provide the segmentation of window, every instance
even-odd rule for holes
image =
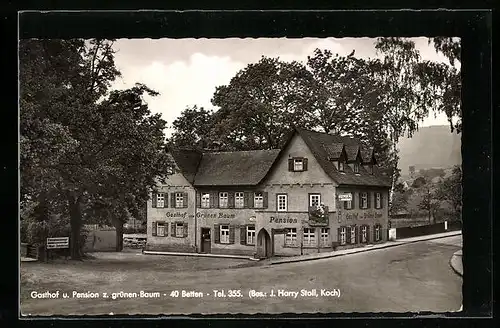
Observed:
[[[309,206],[311,207],[315,207],[320,205],[321,203],[321,195],[319,194],[310,194],[309,197]]]
[[[362,243],[366,243],[367,241],[367,226],[362,226],[361,229],[361,241]]]
[[[294,172],[298,172],[307,171],[307,162],[308,162],[307,158],[297,157],[293,157],[295,158],[289,158],[288,161],[288,170]]]
[[[235,208],[243,208],[244,206],[244,193],[242,192],[236,192],[235,195]]]
[[[176,237],[183,237],[184,235],[184,224],[182,223],[176,223],[176,227],[175,234]]]
[[[247,226],[246,239],[246,243],[250,245],[254,245],[255,243],[255,226]]]
[[[329,245],[329,228],[321,228],[320,234],[321,233],[320,237],[320,241],[321,245],[325,246]]]
[[[381,193],[377,193],[375,194],[376,198],[376,203],[375,205],[377,209],[380,209],[381,207]]]
[[[221,225],[220,228],[220,243],[229,243],[229,225]]]
[[[315,238],[315,229],[313,228],[304,228],[303,239],[303,245],[306,246],[315,246],[316,243]]]
[[[158,193],[156,197],[157,197],[157,202],[156,206],[160,208],[164,208],[165,206],[165,195],[162,193]]]
[[[285,245],[289,246],[293,246],[296,245],[297,237],[297,229],[295,228],[288,228],[287,230],[286,228],[285,241]]]
[[[359,173],[359,163],[354,163],[354,173]]]
[[[263,193],[261,192],[257,192],[255,193],[254,194],[254,207],[257,208],[263,208]]]
[[[303,159],[301,158],[299,159],[294,159],[294,171],[303,171],[304,166]]]
[[[166,236],[166,224],[163,222],[157,222],[157,236],[161,236],[162,237]]]
[[[361,203],[361,208],[366,209],[368,206],[368,197],[366,192],[362,193],[360,193]]]
[[[201,197],[201,207],[204,208],[209,208],[210,206],[210,194],[208,193],[203,193]]]
[[[287,195],[285,194],[278,194],[277,197],[277,211],[287,211]]]
[[[355,244],[356,242],[356,227],[354,226],[353,225],[350,229],[350,242],[351,244]]]
[[[345,245],[346,243],[346,227],[341,227],[340,230],[340,239],[339,241],[341,245]]]
[[[176,193],[175,194],[175,206],[176,208],[180,208],[184,207],[184,197],[183,193],[178,193],[180,192]]]
[[[380,241],[381,237],[380,239],[380,226],[376,225],[378,226],[375,226],[375,241]]]
[[[226,192],[220,192],[219,195],[219,207],[222,208],[227,208],[228,206],[228,193]]]
[[[354,195],[353,193],[349,193],[351,194],[351,200],[347,201],[344,202],[345,206],[344,205],[345,209],[353,209],[353,203]]]
[[[338,167],[339,171],[343,172],[344,170],[344,163],[341,161],[339,161]]]

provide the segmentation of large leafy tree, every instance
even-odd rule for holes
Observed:
[[[454,220],[461,220],[462,216],[462,170],[460,166],[455,166],[452,171],[452,174],[449,176],[444,178],[438,185],[436,193],[438,199],[449,204],[453,210]]]
[[[80,232],[85,219],[93,214],[115,224],[118,229],[117,234],[121,236],[119,228],[129,213],[134,215],[148,197],[148,190],[156,187],[156,176],[164,180],[169,162],[163,148],[165,122],[157,115],[152,115],[142,98],[145,93],[156,94],[144,85],[137,85],[129,90],[109,92],[111,82],[120,74],[114,63],[112,41],[100,40],[21,40],[20,45],[20,121],[21,143],[21,200],[35,200],[40,205],[55,213],[69,215],[71,227],[71,256],[75,259],[81,258]]]
[[[180,116],[173,121],[172,126],[175,130],[169,141],[174,147],[183,148],[203,148],[212,138],[211,134],[213,127],[213,111],[204,109],[205,108],[196,106],[186,108],[180,115]]]
[[[242,150],[257,149],[271,149],[280,147],[285,137],[293,126],[310,127],[310,122],[304,112],[310,108],[313,78],[310,72],[301,64],[297,62],[285,63],[276,58],[263,57],[260,61],[254,64],[250,64],[234,76],[228,85],[217,87],[212,100],[213,105],[220,107],[216,114],[216,123],[212,131],[226,149]]]

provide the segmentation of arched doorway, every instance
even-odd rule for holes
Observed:
[[[262,258],[268,258],[272,256],[272,245],[270,236],[268,232],[263,228],[259,231],[259,232],[257,236],[257,257]]]

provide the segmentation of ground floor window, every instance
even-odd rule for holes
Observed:
[[[315,229],[313,228],[304,228],[303,239],[303,245],[306,246],[314,246],[316,245],[315,234]]]
[[[355,244],[356,242],[356,228],[355,226],[351,226],[350,229],[350,242],[351,244]]]
[[[220,228],[220,242],[223,243],[229,243],[229,225],[221,225]]]
[[[288,228],[287,230],[286,228],[285,241],[285,245],[288,246],[295,246],[297,241],[297,229],[295,228]]]
[[[329,228],[321,228],[321,231],[320,242],[322,246],[325,246],[329,245]]]
[[[361,241],[362,243],[366,243],[367,241],[367,226],[362,226],[361,229]]]
[[[340,230],[339,237],[339,241],[341,245],[345,245],[346,243],[346,229],[347,231],[346,227],[341,227]]]
[[[183,237],[184,235],[184,224],[182,223],[176,223],[175,236],[178,237]]]
[[[161,236],[162,237],[166,236],[166,224],[163,222],[157,222],[157,236]]]
[[[381,237],[380,239],[381,235],[380,230],[381,230],[379,225],[375,226],[375,241],[380,241]]]
[[[255,243],[255,226],[247,226],[246,243],[250,245],[254,245]]]

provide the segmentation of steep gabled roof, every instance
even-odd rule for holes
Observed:
[[[301,129],[295,129],[299,136],[300,135],[311,151],[318,162],[325,172],[329,176],[340,185],[356,185],[390,187],[391,183],[389,178],[382,175],[381,171],[374,165],[373,174],[369,174],[366,170],[361,170],[360,174],[356,174],[351,170],[349,166],[346,166],[344,172],[339,172],[332,161],[328,160],[328,153],[323,145],[329,145],[343,143],[346,149],[352,146],[357,146],[359,150],[361,142],[354,138],[336,136],[318,132]],[[356,147],[352,147],[352,149],[356,149]]]
[[[197,169],[202,157],[202,153],[196,150],[182,149],[170,149],[169,152],[172,156],[175,162],[179,168],[181,172],[188,182],[192,184],[196,175]]]
[[[345,148],[347,156],[347,161],[351,162],[356,160],[357,159],[360,147],[359,145],[354,144],[352,145],[346,145]]]
[[[331,160],[335,160],[340,158],[344,149],[344,144],[342,143],[336,143],[328,145],[322,144],[325,149],[329,159]]]
[[[193,184],[196,186],[221,186],[258,185],[268,172],[280,152],[277,148],[273,150],[238,151],[234,152],[223,152],[203,153]]]

